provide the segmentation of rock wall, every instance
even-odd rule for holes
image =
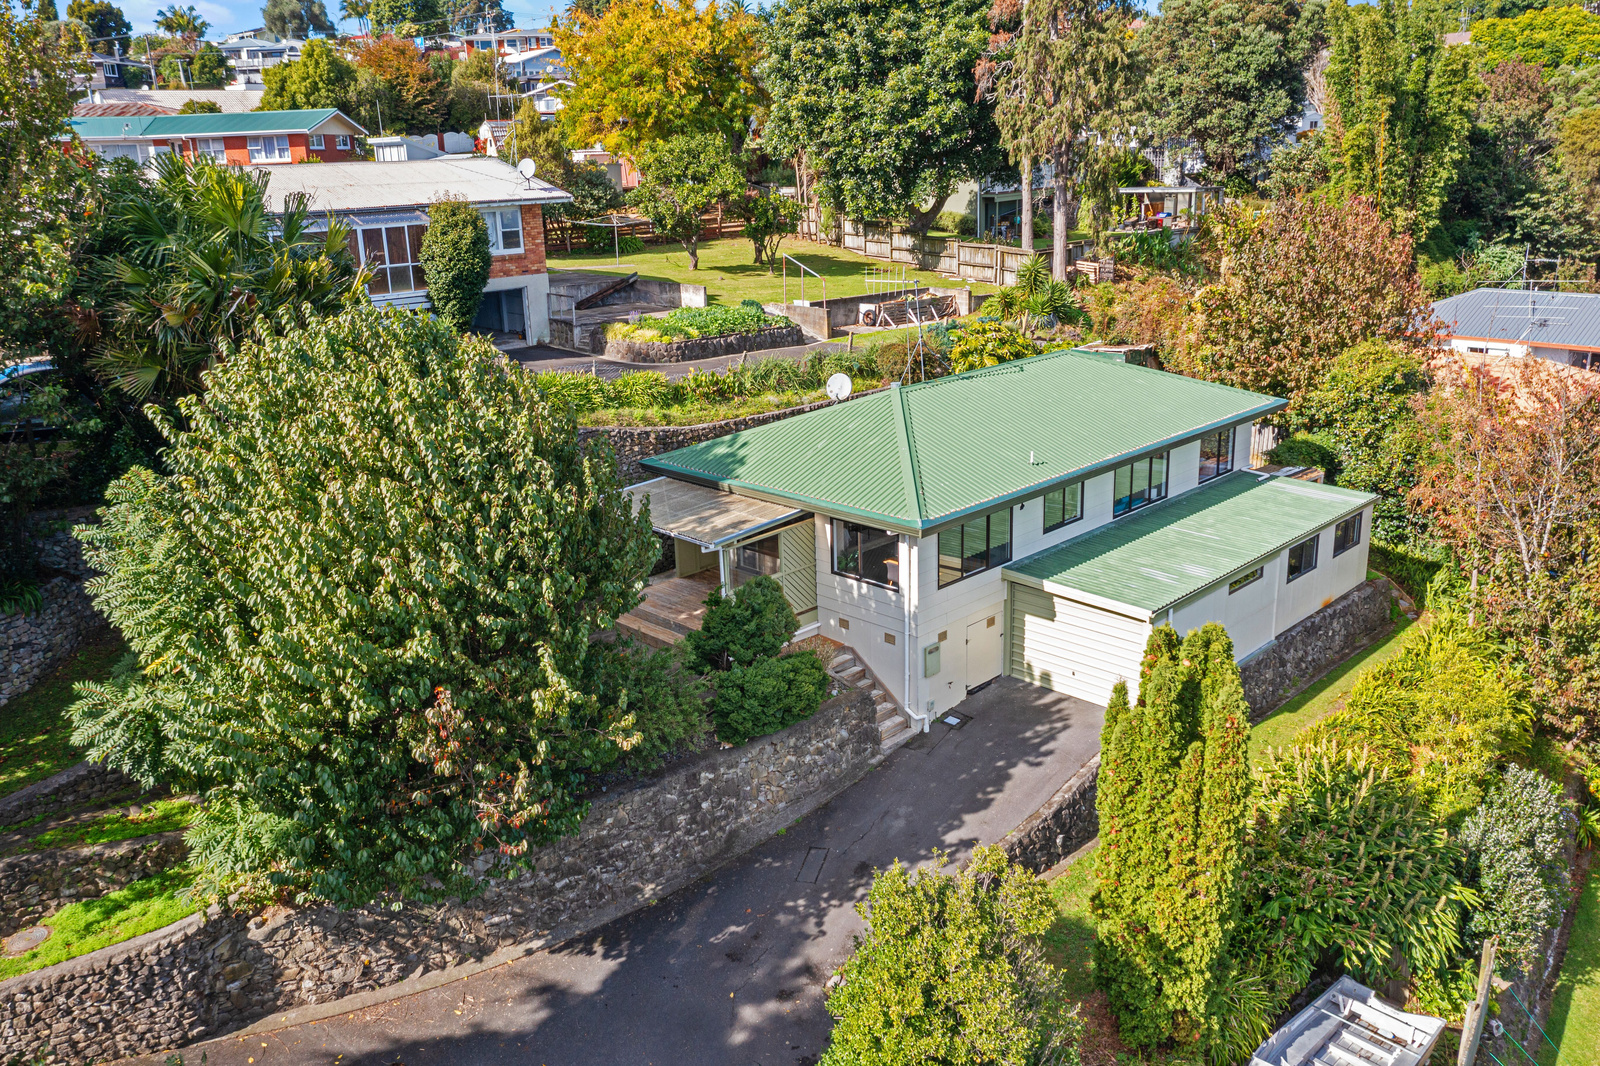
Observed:
[[[1096,803],[1100,758],[1098,754],[1069,779],[1048,801],[1001,841],[1000,845],[1010,859],[1035,873],[1045,872],[1098,836],[1098,818]]]
[[[1295,694],[1307,682],[1363,646],[1390,624],[1393,617],[1392,604],[1398,595],[1387,578],[1365,582],[1284,632],[1275,642],[1240,664],[1242,682],[1254,722],[1260,720]]]
[[[622,339],[606,341],[603,354],[608,358],[653,364],[685,362],[805,344],[806,339],[798,325],[766,328],[755,332],[663,342],[641,341]]]
[[[38,612],[0,616],[0,707],[27,690],[79,646],[86,634],[105,625],[104,619],[94,608],[80,582],[64,576],[57,576],[39,586],[44,606]]]
[[[599,795],[578,834],[533,853],[533,870],[513,880],[491,881],[482,895],[468,902],[388,910],[384,903],[344,913],[330,907],[291,911],[278,907],[256,916],[211,912],[100,951],[0,983],[0,1061],[25,1058],[46,1047],[62,1062],[77,1063],[150,1053],[230,1031],[269,1013],[393,984],[521,944],[535,947],[599,925],[701,877],[860,778],[879,754],[874,708],[866,694],[853,691],[825,703],[811,719],[740,748],[708,751],[633,787]]]
[[[188,852],[180,831],[97,846],[18,855],[0,860],[0,938],[48,919],[59,909],[82,898],[93,899],[182,863]]]
[[[80,763],[45,780],[37,782],[0,799],[0,827],[15,826],[39,816],[52,814],[85,804],[123,794],[136,795],[140,790],[137,782],[118,771],[95,763]]]

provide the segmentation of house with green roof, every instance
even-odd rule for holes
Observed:
[[[130,158],[142,164],[162,152],[177,152],[192,158],[207,157],[229,165],[252,166],[323,161],[334,162],[360,158],[356,138],[366,136],[366,130],[336,108],[271,111],[76,117],[69,124],[87,146],[105,158]]]
[[[806,629],[849,646],[912,729],[920,729],[1000,674],[1102,705],[1119,678],[1134,683],[1151,627],[1169,622],[1182,632],[1212,620],[1226,624],[1241,660],[1365,580],[1372,495],[1249,470],[1252,424],[1285,408],[1284,400],[1074,350],[849,398],[831,406],[642,460],[654,478],[628,490],[674,544],[677,579],[714,577],[728,588],[759,572],[776,577]]]

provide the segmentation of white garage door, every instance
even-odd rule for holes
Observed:
[[[1137,695],[1139,665],[1151,630],[1149,623],[1080,603],[1017,583],[1011,583],[1012,639],[1008,673],[1014,677],[1101,705],[1107,703],[1116,680],[1127,680],[1131,699]]]

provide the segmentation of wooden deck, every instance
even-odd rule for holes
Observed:
[[[671,578],[648,585],[644,592],[644,602],[618,619],[618,628],[655,646],[664,646],[679,642],[688,632],[699,630],[706,609],[705,598],[719,583],[718,571],[709,570],[684,578]]]

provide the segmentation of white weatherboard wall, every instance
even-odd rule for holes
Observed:
[[[1148,619],[1124,615],[1021,584],[1012,583],[1012,628],[1008,669],[1011,676],[1097,704],[1105,705],[1117,680],[1127,681],[1132,695],[1137,694],[1139,664],[1152,628]]]
[[[832,564],[832,520],[818,513],[816,535],[817,608],[821,635],[850,646],[898,700],[903,692],[905,603],[901,591],[886,588],[835,573]],[[902,535],[899,550],[901,574],[911,571],[911,549]]]

